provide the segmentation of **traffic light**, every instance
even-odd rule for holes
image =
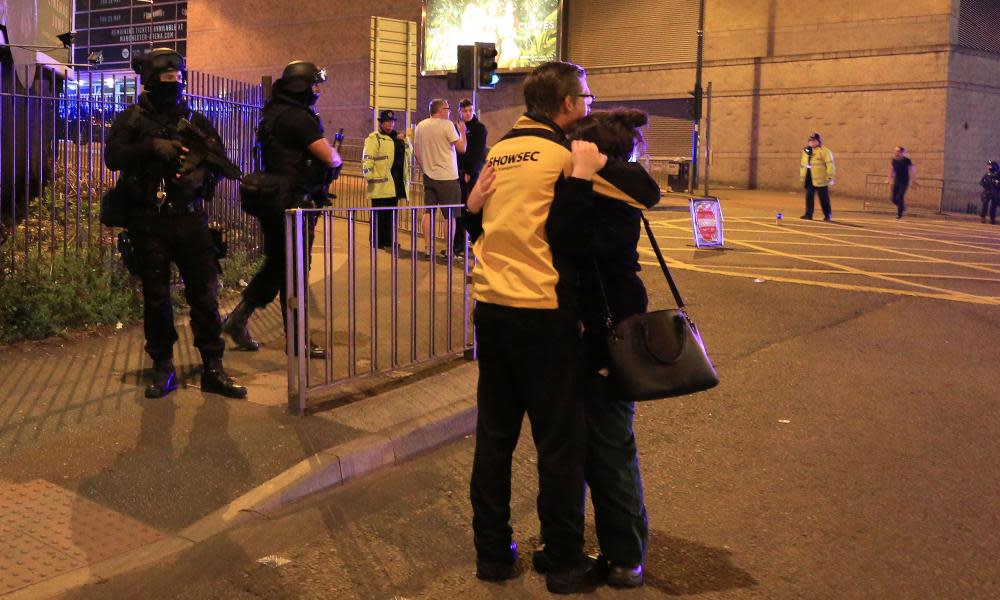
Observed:
[[[475,46],[476,56],[478,60],[478,70],[477,87],[480,89],[494,89],[499,81],[496,71],[498,66],[497,59],[498,54],[495,43],[481,42],[476,42]]]
[[[701,120],[702,114],[702,90],[699,86],[689,93],[693,98],[690,112],[692,120],[697,121]]]
[[[448,73],[448,89],[463,90],[472,89],[476,81],[475,60],[475,48],[471,45],[459,45],[457,48],[457,61],[456,74]]]

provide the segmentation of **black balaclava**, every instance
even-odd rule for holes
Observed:
[[[186,73],[186,67],[182,56],[174,50],[169,48],[155,48],[145,55],[137,58],[133,63],[133,67],[141,76],[141,80],[151,102],[158,110],[163,111],[179,105],[184,87],[183,80]],[[178,71],[182,76],[182,82],[160,82],[160,76],[167,71]]]
[[[149,94],[150,99],[155,107],[159,110],[167,110],[179,104],[183,91],[185,85],[181,82],[174,82],[154,81],[145,85],[145,89]]]

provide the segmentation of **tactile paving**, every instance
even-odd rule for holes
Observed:
[[[165,534],[125,515],[106,508],[48,481],[35,480],[27,483],[0,485],[0,531],[6,547],[0,558],[0,595],[81,567],[96,563],[164,538]]]

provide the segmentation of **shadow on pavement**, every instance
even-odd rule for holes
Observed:
[[[759,583],[747,572],[733,564],[729,550],[710,547],[662,533],[651,529],[648,553],[646,585],[670,595],[691,595],[753,587]]]

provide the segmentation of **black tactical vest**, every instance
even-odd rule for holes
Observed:
[[[262,119],[257,130],[257,141],[263,170],[268,174],[283,175],[291,178],[295,193],[309,195],[318,200],[326,197],[326,186],[329,182],[327,166],[313,156],[306,146],[293,147],[284,143],[276,134],[283,116],[294,111],[304,111],[319,124],[319,116],[304,106],[281,97],[277,97],[266,105],[262,112]]]

